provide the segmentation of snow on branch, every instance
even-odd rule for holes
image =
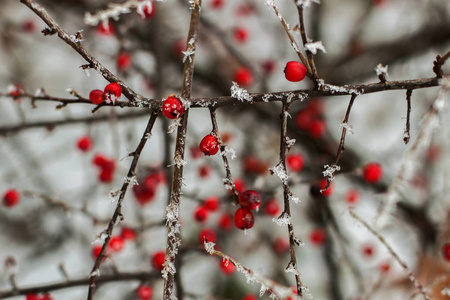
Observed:
[[[251,102],[253,98],[248,92],[246,89],[240,87],[236,82],[232,81],[231,93],[231,97],[235,98],[242,102],[246,101]]]
[[[313,54],[317,54],[317,51],[320,50],[324,53],[328,53],[327,52],[322,42],[323,41],[316,41],[318,42],[314,42],[306,43],[305,46],[306,50],[310,51]]]

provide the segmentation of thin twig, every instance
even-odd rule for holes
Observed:
[[[297,5],[298,12],[299,16],[300,26],[300,33],[302,38],[303,46],[305,47],[308,42],[308,36],[307,38],[304,22],[304,9],[303,5]],[[305,50],[311,70],[313,76],[315,80],[319,79],[319,76],[316,67],[313,54],[312,52],[305,48]]]
[[[409,142],[410,138],[410,120],[411,106],[411,102],[412,90],[407,90],[406,94],[407,108],[406,124],[405,127],[403,140],[406,145]]]
[[[405,262],[404,262],[392,248],[381,235],[377,232],[365,221],[361,218],[351,209],[349,211],[351,216],[358,221],[382,243],[393,257],[401,266],[408,274],[409,279],[420,293],[423,295],[424,299],[429,300],[430,298],[428,294],[423,286],[412,273]]]
[[[115,226],[118,222],[118,217],[121,222],[124,218],[122,214],[122,205],[129,185],[134,183],[132,182],[135,178],[135,172],[137,164],[139,160],[140,155],[150,135],[154,125],[160,111],[153,111],[149,120],[147,126],[137,147],[135,151],[130,155],[134,156],[126,177],[119,192],[119,197],[116,208],[113,215],[107,228],[104,232],[106,236],[102,249],[95,262],[90,275],[88,296],[86,300],[92,300],[93,295],[95,290],[95,283],[98,276],[99,278],[99,268],[102,262],[104,257],[106,257],[106,249]]]
[[[437,55],[436,59],[433,63],[433,72],[435,73],[438,78],[442,78],[444,75],[444,71],[443,73],[442,67],[447,59],[450,58],[450,51],[448,51],[444,56],[438,55]]]
[[[356,94],[353,94],[348,105],[346,113],[344,119],[342,123],[343,124],[341,137],[338,150],[336,156],[336,158],[333,164],[334,166],[338,166],[339,159],[342,153],[345,149],[345,140],[347,132],[348,126],[348,121],[353,103],[357,96]]]

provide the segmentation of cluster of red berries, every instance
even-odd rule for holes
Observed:
[[[323,118],[324,105],[321,99],[316,98],[308,102],[306,107],[301,110],[296,114],[295,121],[298,128],[303,131],[309,133],[310,137],[314,139],[318,139],[322,138],[326,131],[326,124]]]
[[[133,229],[128,227],[123,227],[120,235],[112,236],[110,239],[106,249],[106,256],[108,256],[112,253],[118,253],[122,251],[125,245],[126,240],[127,241],[133,241],[135,240],[137,236],[137,232]],[[102,245],[95,245],[92,249],[92,255],[95,260],[100,254],[102,249]]]
[[[219,198],[214,196],[213,196],[206,198],[204,202],[194,210],[194,218],[197,222],[202,223],[202,224],[206,222],[209,216],[209,213],[218,211],[219,207]]]
[[[163,103],[162,108],[163,115],[170,119],[175,119],[180,117],[184,112],[184,106],[181,100],[175,97],[175,95],[172,95],[167,98]]]
[[[32,293],[34,294],[27,294],[25,299],[28,300],[53,300],[53,298],[50,294],[46,293],[39,296],[40,295],[36,294]]]
[[[95,154],[93,160],[93,164],[99,169],[98,178],[100,182],[106,183],[110,183],[112,182],[114,177],[114,173],[116,169],[116,162],[111,158],[106,157],[102,154]]]
[[[16,206],[19,203],[20,199],[20,194],[17,190],[13,189],[10,189],[6,191],[3,196],[3,205],[8,208]]]
[[[257,210],[261,204],[261,197],[259,193],[253,190],[248,190],[240,194],[239,199],[239,204],[242,206],[235,212],[234,219],[234,223],[236,228],[243,230],[252,228],[254,224],[255,220],[253,215],[252,210]]]
[[[162,171],[156,171],[149,174],[145,176],[143,180],[138,182],[138,184],[133,186],[133,192],[136,199],[139,204],[143,206],[151,202],[154,198],[156,194],[158,188],[161,184],[165,184],[167,181],[165,173],[161,170]]]
[[[122,88],[119,84],[115,83],[109,83],[104,89],[104,91],[97,89],[91,91],[89,95],[89,98],[92,103],[97,105],[101,104],[106,101],[110,102],[108,101],[114,102],[118,99],[120,98],[122,92]]]

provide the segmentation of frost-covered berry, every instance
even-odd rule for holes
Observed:
[[[128,227],[123,227],[120,236],[125,240],[133,241],[135,240],[137,236],[137,232],[133,229]]]
[[[235,40],[239,43],[243,43],[247,41],[248,39],[248,32],[245,28],[239,27],[238,27],[234,29],[234,36]]]
[[[373,163],[368,163],[364,168],[363,173],[363,177],[366,182],[371,183],[376,183],[381,179],[382,175],[382,169],[381,165],[375,162],[371,162]]]
[[[234,223],[236,228],[243,230],[252,228],[254,224],[255,220],[251,210],[242,207],[237,210],[234,216]]]
[[[77,148],[82,151],[84,152],[88,152],[92,147],[92,139],[88,136],[84,136],[80,138],[79,138],[77,142]]]
[[[229,231],[232,227],[232,223],[233,221],[232,216],[228,213],[223,213],[219,218],[218,223],[218,227],[223,230],[225,231]]]
[[[251,85],[253,82],[253,75],[251,71],[246,67],[239,67],[235,72],[233,76],[233,81],[237,83],[239,85],[243,87],[247,87]]]
[[[152,287],[146,285],[142,285],[137,288],[136,293],[139,299],[140,300],[149,300],[151,299],[153,294],[153,290]]]
[[[206,222],[206,221],[208,218],[209,214],[208,210],[204,207],[202,206],[198,206],[194,212],[194,218],[197,222],[202,223]]]
[[[151,261],[153,268],[160,271],[164,268],[165,252],[164,250],[163,250],[155,252],[152,256]]]
[[[206,198],[203,204],[204,207],[209,211],[214,212],[218,210],[219,208],[219,202],[220,202],[219,198],[215,196],[211,196],[211,197]]]
[[[124,245],[124,239],[120,236],[112,236],[110,239],[109,244],[109,248],[114,252],[119,252],[123,249]]]
[[[206,241],[215,243],[217,239],[217,236],[215,231],[211,228],[205,228],[201,230],[199,234],[199,242],[203,244]]]
[[[208,135],[207,135],[201,140],[199,148],[206,156],[215,155],[219,150],[219,143],[216,137],[210,134]]]
[[[300,172],[303,168],[304,163],[303,161],[303,157],[299,154],[289,154],[286,156],[286,160],[287,166],[291,171],[296,172]]]
[[[164,102],[162,107],[162,111],[165,116],[170,119],[175,119],[182,115],[184,111],[184,107],[182,101],[177,98],[170,96]]]
[[[294,82],[298,82],[304,79],[306,75],[306,68],[302,63],[295,61],[289,61],[286,65],[284,70],[285,76],[285,78],[289,81]]]
[[[261,197],[259,193],[253,190],[248,190],[240,194],[239,199],[239,204],[243,207],[247,208],[251,210],[255,210],[258,209],[261,203]]]
[[[118,70],[122,72],[127,70],[131,65],[131,55],[127,52],[123,51],[119,53],[117,57],[117,66]]]
[[[450,262],[450,243],[446,243],[442,246],[442,250],[443,258],[448,262]]]
[[[104,92],[98,89],[95,89],[91,91],[89,95],[89,98],[92,103],[98,105],[104,102],[105,100],[104,96]]]
[[[20,194],[17,190],[13,189],[10,189],[6,191],[3,196],[3,203],[5,207],[12,207],[16,206],[19,203],[20,199]]]
[[[221,260],[220,268],[223,273],[228,276],[229,275],[233,274],[236,268],[231,261],[225,260]]]
[[[278,215],[280,211],[280,206],[276,198],[272,198],[266,202],[264,206],[264,212],[269,215],[274,217]]]
[[[320,228],[316,228],[311,231],[309,235],[310,242],[315,246],[322,246],[324,243],[326,239],[326,234],[325,230]]]
[[[119,84],[115,83],[111,83],[107,85],[104,90],[105,96],[108,99],[114,102],[116,100],[120,98],[122,92],[122,88]]]

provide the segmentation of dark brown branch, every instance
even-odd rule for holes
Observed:
[[[445,56],[437,55],[436,59],[433,63],[433,71],[436,75],[438,78],[442,78],[444,75],[444,71],[443,73],[442,67],[448,58],[450,58],[450,51],[449,51],[444,55]]]
[[[22,295],[44,293],[57,290],[70,288],[78,286],[85,286],[89,284],[89,279],[85,277],[83,278],[49,284],[40,284],[34,287],[20,288],[16,290],[10,291],[0,291],[0,299],[3,299]],[[159,274],[154,272],[132,272],[128,273],[121,273],[108,275],[104,275],[97,279],[97,284],[102,284],[111,282],[126,281],[143,281],[147,280],[151,278],[155,278],[159,277]]]
[[[96,59],[81,45],[81,41],[75,37],[75,35],[72,36],[63,30],[46,11],[46,10],[33,0],[19,0],[28,7],[34,12],[48,25],[51,32],[56,34],[66,43],[70,46],[78,53],[89,63],[88,68],[94,69],[101,74],[104,78],[110,82],[115,82],[122,86],[122,91],[126,98],[132,102],[139,101],[143,99],[143,97],[139,95],[130,88],[124,82],[105,67]]]
[[[303,46],[306,47],[305,46],[308,42],[308,36],[307,38],[304,22],[304,10],[303,5],[297,5],[298,12],[299,16],[300,26],[300,33],[302,38]],[[313,77],[317,80],[319,77],[314,60],[314,57],[312,52],[305,48],[306,55],[310,66]]]
[[[106,249],[107,247],[114,228],[118,220],[122,222],[124,218],[122,214],[122,204],[124,199],[130,183],[133,184],[133,180],[135,179],[135,172],[138,161],[141,153],[150,135],[154,125],[160,111],[153,111],[149,120],[147,126],[139,143],[136,149],[132,154],[133,158],[125,180],[119,192],[119,197],[116,208],[113,215],[107,228],[104,232],[106,236],[100,255],[97,258],[92,269],[89,282],[88,300],[92,300],[93,295],[95,291],[95,283],[98,276],[99,278],[99,269],[104,257],[106,257]]]
[[[409,142],[410,138],[410,122],[411,104],[411,100],[412,90],[407,90],[406,94],[407,108],[406,126],[405,127],[403,140],[406,145]]]
[[[347,109],[343,122],[344,126],[343,125],[341,137],[338,150],[336,156],[336,158],[333,164],[333,166],[337,166],[339,160],[342,153],[345,149],[345,141],[347,130],[348,123],[349,116],[355,99],[356,99],[357,95],[353,94],[355,95],[352,95],[349,103]]]
[[[178,128],[174,156],[174,167],[171,192],[169,205],[167,209],[167,221],[168,229],[165,258],[163,273],[164,281],[164,286],[163,299],[168,300],[173,299],[174,293],[174,276],[177,271],[175,259],[179,247],[181,243],[180,238],[180,218],[179,214],[180,210],[181,192],[183,181],[183,168],[185,152],[187,127],[189,111],[186,111],[181,117],[181,123]],[[201,0],[194,0],[190,7],[191,11],[191,16],[186,48],[191,55],[185,56],[183,77],[182,98],[190,102],[193,79],[195,55],[199,27],[201,6]]]

